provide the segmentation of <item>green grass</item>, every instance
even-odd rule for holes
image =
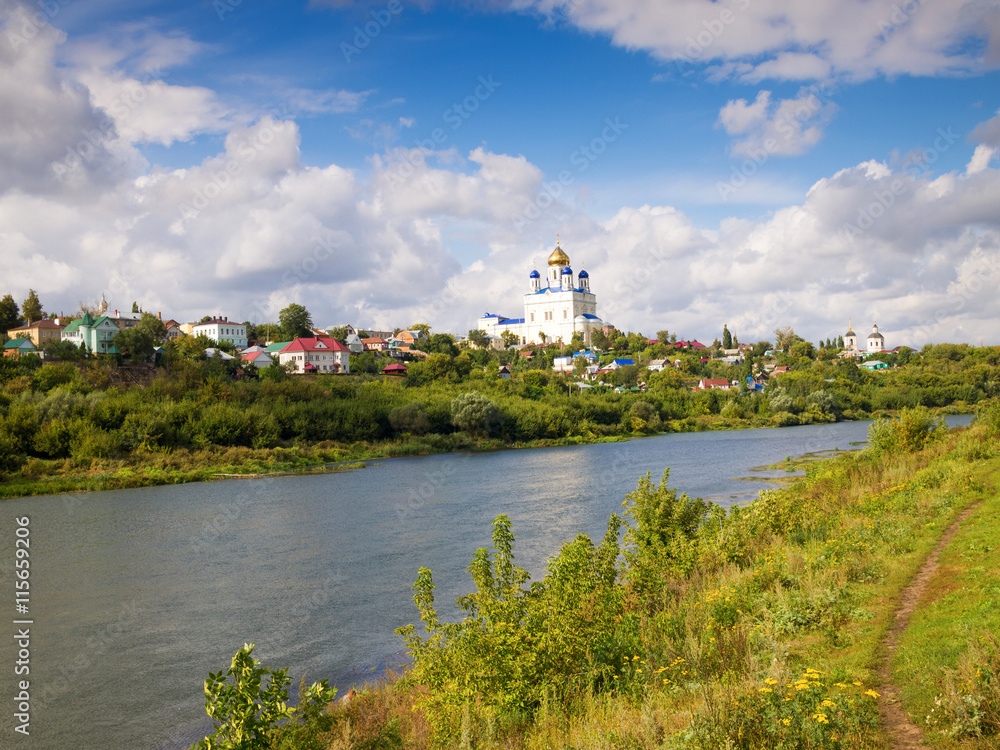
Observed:
[[[995,651],[997,642],[983,644],[983,639],[1000,633],[1000,500],[995,489],[1000,483],[1000,472],[993,461],[973,473],[973,481],[981,483],[982,504],[962,525],[953,539],[940,555],[939,567],[900,641],[892,662],[894,678],[903,686],[903,703],[913,722],[925,729],[927,743],[940,748],[997,748],[1000,729],[997,700],[1000,695],[999,655]],[[986,735],[977,737],[977,731]]]

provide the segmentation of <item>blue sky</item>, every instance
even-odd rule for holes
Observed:
[[[18,300],[35,287],[49,310],[69,310],[106,294],[124,308],[134,300],[179,320],[220,312],[236,318],[271,319],[291,300],[307,304],[317,323],[391,327],[426,321],[436,329],[465,333],[485,309],[518,316],[528,270],[550,253],[557,231],[573,261],[586,261],[602,318],[623,328],[651,333],[664,328],[711,341],[726,323],[744,340],[758,340],[782,324],[813,340],[841,333],[849,316],[859,328],[877,317],[890,345],[952,340],[1000,344],[995,287],[1000,278],[1000,6],[982,2],[844,2],[572,0],[429,2],[56,2],[40,17],[28,3],[0,1],[0,187],[0,275]]]

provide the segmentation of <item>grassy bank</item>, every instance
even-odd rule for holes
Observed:
[[[679,421],[666,424],[669,429],[659,433],[637,432],[618,435],[581,435],[513,441],[498,437],[478,437],[463,433],[411,435],[389,440],[342,443],[328,440],[313,444],[258,448],[210,445],[200,448],[154,446],[106,457],[26,458],[19,468],[0,478],[0,499],[27,496],[130,488],[217,480],[226,475],[261,475],[332,472],[363,467],[364,463],[381,459],[439,454],[463,451],[479,452],[619,442],[670,432],[712,431],[759,428],[757,424],[707,414],[692,421]],[[968,412],[946,407],[928,411],[941,415]],[[806,460],[773,467],[794,470],[810,460]],[[881,416],[891,416],[894,412],[886,412]]]
[[[945,433],[918,412],[875,426],[871,448],[808,465],[805,479],[728,513],[645,479],[627,501],[624,520],[612,519],[604,542],[594,545],[584,536],[567,543],[550,562],[546,578],[527,587],[526,574],[516,566],[515,531],[502,516],[495,525],[493,550],[481,550],[472,558],[470,595],[459,601],[467,616],[458,623],[441,623],[434,608],[432,572],[422,569],[414,590],[420,624],[403,632],[415,662],[406,676],[361,690],[348,705],[302,730],[281,732],[283,747],[338,748],[478,747],[483,748],[888,748],[878,719],[877,692],[881,645],[900,593],[950,523],[965,507],[982,504],[945,552],[942,574],[915,616],[893,665],[911,714],[944,714],[930,739],[943,747],[995,748],[1000,725],[996,720],[997,658],[995,601],[1000,465],[994,446],[1000,434],[1000,408],[994,404],[977,426]]]

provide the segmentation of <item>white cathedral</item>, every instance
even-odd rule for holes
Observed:
[[[596,297],[590,290],[589,274],[584,268],[575,277],[568,256],[561,248],[557,239],[556,248],[548,258],[548,270],[544,281],[536,268],[529,275],[529,291],[524,294],[524,317],[513,319],[487,312],[478,321],[478,328],[491,336],[500,337],[505,330],[515,335],[519,344],[563,342],[569,344],[575,332],[580,334],[585,345],[590,345],[592,331],[602,328],[603,324],[596,314]]]

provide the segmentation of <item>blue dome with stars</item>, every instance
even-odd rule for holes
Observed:
[[[578,274],[578,278],[581,279],[589,278],[589,276],[588,271],[587,273],[585,269],[582,269],[580,273]]]
[[[572,275],[572,270],[569,266],[565,266],[562,270],[562,275]]]
[[[536,268],[529,274],[529,278],[534,279],[536,279],[540,278],[540,275]]]

